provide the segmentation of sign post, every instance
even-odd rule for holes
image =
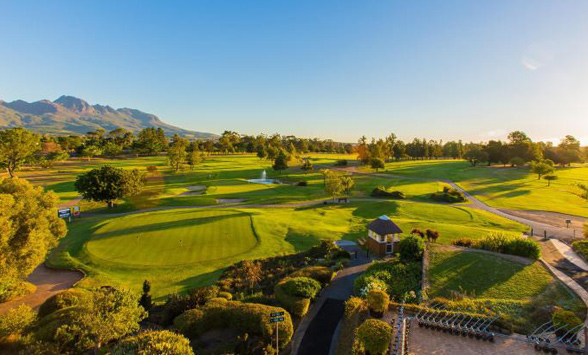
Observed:
[[[279,326],[278,328],[279,323],[284,321],[284,317],[283,316],[285,312],[273,312],[271,313],[270,314],[270,323],[276,323],[276,353],[279,354]]]
[[[78,206],[75,206],[71,207],[71,212],[73,216],[74,217],[78,217],[78,219],[81,215],[80,207]]]
[[[63,219],[67,219],[70,223],[71,221],[71,212],[70,208],[64,208],[62,209],[58,209],[58,217]]]

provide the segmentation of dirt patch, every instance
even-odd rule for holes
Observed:
[[[207,188],[206,186],[200,185],[198,186],[193,186],[185,187],[189,190],[188,191],[181,193],[180,196],[186,196],[201,195],[205,193]]]
[[[232,204],[245,202],[245,199],[217,199],[217,203],[220,204]]]
[[[588,222],[588,218],[560,213],[547,211],[527,210],[517,210],[501,209],[500,211],[519,217],[531,220],[536,222],[543,223],[558,227],[567,228],[566,220],[571,220],[570,229],[576,229],[581,234],[584,223]]]
[[[495,343],[458,336],[423,328],[419,328],[416,322],[413,320],[409,341],[411,354],[433,354],[438,355],[453,354],[467,355],[471,354],[482,355],[506,354],[519,355],[528,355],[537,354],[532,345],[514,337],[495,337]]]
[[[68,270],[54,269],[49,268],[42,264],[34,270],[32,274],[28,277],[27,281],[35,285],[37,288],[35,292],[22,298],[0,304],[0,314],[6,313],[11,309],[20,305],[25,304],[34,308],[39,307],[45,300],[54,295],[72,287],[76,283],[81,280],[84,276],[81,272]]]

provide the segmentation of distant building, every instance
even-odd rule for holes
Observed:
[[[368,237],[364,245],[373,253],[379,256],[385,256],[397,252],[399,238],[399,234],[404,232],[387,216],[383,215],[369,223],[367,227],[368,231]]]

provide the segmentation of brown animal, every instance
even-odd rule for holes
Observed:
[[[419,229],[416,228],[412,230],[411,233],[411,234],[415,235],[413,234],[419,235],[423,240],[425,236],[425,233],[424,233]]]
[[[430,243],[431,241],[435,242],[439,237],[439,232],[435,230],[429,229],[427,229],[426,232],[427,239]]]

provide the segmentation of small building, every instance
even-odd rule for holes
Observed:
[[[403,233],[401,229],[387,216],[383,215],[369,223],[367,227],[368,231],[368,237],[364,245],[373,253],[379,256],[383,256],[390,255],[398,251],[399,234]]]

